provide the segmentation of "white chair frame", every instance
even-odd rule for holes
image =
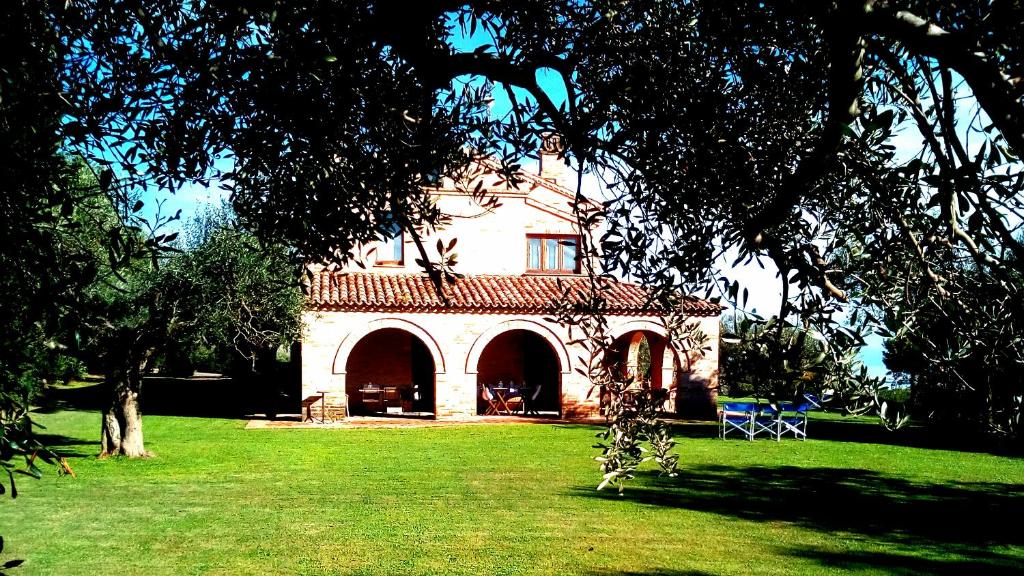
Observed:
[[[727,434],[733,430],[738,431],[751,441],[754,439],[754,420],[755,410],[751,404],[742,403],[738,404],[726,403],[723,407],[720,420],[721,429],[721,433],[720,437],[724,440]]]
[[[761,407],[754,417],[754,437],[765,433],[779,442],[781,438],[781,428],[783,423],[780,418],[781,412],[769,407]]]
[[[790,406],[781,406],[778,418],[780,426],[779,431],[780,439],[783,434],[793,434],[794,437],[802,440],[806,440],[807,434],[807,426],[809,406],[804,405],[797,408]],[[793,424],[789,420],[798,419],[799,423]],[[785,413],[795,414],[797,416],[784,416]]]

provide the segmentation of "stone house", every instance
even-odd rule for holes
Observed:
[[[565,180],[568,170],[553,145],[541,151],[540,174],[522,174],[518,189],[504,185],[485,161],[468,186],[445,179],[430,189],[441,211],[451,216],[450,225],[422,239],[427,247],[457,238],[458,272],[464,276],[446,287],[446,299],[439,298],[430,280],[414,261],[419,256],[411,239],[400,234],[364,248],[363,267],[317,271],[311,281],[305,333],[301,348],[302,398],[324,394],[324,403],[334,416],[374,412],[401,412],[442,419],[459,419],[485,413],[481,384],[527,386],[537,413],[570,418],[598,416],[601,396],[580,371],[582,350],[570,342],[569,329],[549,320],[551,302],[567,289],[586,286],[577,252],[581,234],[595,234],[592,230],[580,231],[571,207],[575,195]],[[649,385],[668,389],[666,408],[687,417],[714,417],[718,372],[719,306],[693,297],[685,305],[691,322],[698,323],[711,350],[704,355],[682,352],[668,345],[658,312],[649,305],[644,287],[620,281],[607,293],[609,326],[616,342],[614,363],[634,364],[639,347],[650,351]],[[402,402],[388,408],[374,401],[367,389],[370,385],[400,388]],[[484,207],[468,193],[480,183],[501,205]]]

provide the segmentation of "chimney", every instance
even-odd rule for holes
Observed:
[[[540,177],[562,186],[566,186],[567,162],[564,153],[564,147],[562,141],[561,136],[555,133],[547,133],[542,136],[541,148],[539,152],[540,164]]]

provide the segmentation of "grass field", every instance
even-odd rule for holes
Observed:
[[[58,478],[51,469],[42,481],[21,480],[18,500],[0,500],[0,532],[8,545],[3,558],[25,558],[27,563],[10,574],[651,574],[656,575],[843,574],[1019,574],[1024,567],[1024,459],[943,449],[916,438],[886,435],[870,424],[828,421],[812,422],[808,442],[718,440],[713,424],[680,426],[681,477],[671,480],[644,474],[621,497],[593,491],[598,478],[592,456],[593,427],[560,425],[472,425],[411,429],[345,430],[243,430],[245,420],[147,415],[144,434],[154,458],[136,461],[95,459],[100,416],[93,411],[61,411],[40,416],[53,435],[48,440],[70,454],[78,478]]]

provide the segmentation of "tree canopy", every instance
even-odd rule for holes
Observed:
[[[725,255],[742,263],[772,262],[780,273],[782,323],[820,332],[840,355],[869,329],[888,335],[911,331],[924,342],[932,336],[906,320],[923,312],[970,308],[954,272],[969,262],[994,281],[995,303],[1019,301],[1023,175],[1018,157],[1024,147],[1023,8],[1019,2],[880,1],[768,2],[557,0],[323,3],[316,1],[75,0],[53,4],[14,2],[9,10],[28,24],[8,37],[49,47],[5,70],[33,95],[19,118],[41,127],[47,141],[108,167],[101,180],[127,190],[150,186],[172,192],[189,183],[218,183],[228,190],[241,223],[262,238],[290,245],[297,260],[348,259],[357,244],[374,238],[393,219],[414,236],[442,219],[421,187],[426,175],[441,171],[457,177],[479,155],[498,157],[507,179],[536,151],[541,133],[560,132],[573,166],[604,182],[608,192],[603,213],[605,232],[599,246],[606,274],[626,275],[669,292],[699,290],[742,306],[746,287],[735,285],[721,265]],[[554,74],[566,95],[564,103],[537,79],[540,72]],[[1001,306],[987,317],[985,331],[1018,312]],[[510,102],[507,110],[491,113],[497,95]],[[955,330],[982,334],[973,324],[955,324]]]

